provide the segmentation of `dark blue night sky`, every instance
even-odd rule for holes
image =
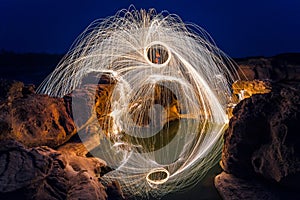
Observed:
[[[267,56],[288,52],[300,52],[300,0],[254,0],[250,1],[234,0],[183,0],[179,1],[173,0],[141,0],[137,1],[121,0],[109,0],[105,1],[99,0],[74,0],[70,1],[56,0],[0,0],[1,4],[0,9],[0,49],[8,51],[23,52],[66,53],[74,40],[93,20],[113,15],[120,9],[124,8],[128,8],[130,4],[134,4],[137,9],[144,8],[148,9],[154,7],[159,12],[163,10],[167,10],[171,13],[177,14],[182,18],[184,22],[193,22],[207,30],[211,35],[219,47],[231,57],[237,57],[256,56],[260,55]]]

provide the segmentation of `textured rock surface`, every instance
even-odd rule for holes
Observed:
[[[237,84],[233,86],[236,94],[240,95],[241,91],[245,94],[245,99],[238,104],[234,109],[229,128],[224,136],[224,145],[221,164],[224,171],[215,178],[215,185],[223,199],[300,199],[299,187],[300,169],[300,152],[299,148],[300,142],[299,132],[300,128],[300,54],[283,54],[277,56],[266,58],[262,57],[241,59],[236,60],[239,66],[239,72],[245,79],[250,81],[241,81]],[[273,90],[266,95],[256,91],[257,87],[260,90]],[[241,89],[246,87],[247,91]],[[258,84],[253,84],[253,80]]]
[[[33,86],[24,86],[24,83],[13,81],[0,80],[0,140],[14,139],[30,147],[35,146],[48,145],[46,146],[55,147],[64,143],[70,139],[76,132],[75,126],[73,121],[66,109],[65,102],[63,99],[50,97],[45,95],[39,95],[35,93]]]
[[[299,160],[300,151],[299,147],[300,143],[297,126],[300,122],[300,93],[292,88],[284,87],[279,87],[274,89],[271,93],[263,95],[254,95],[238,104],[234,111],[234,115],[230,122],[230,126],[224,136],[225,141],[222,160],[225,171],[231,173],[242,176],[246,174],[253,175],[253,173],[259,173],[271,179],[279,181],[288,174],[293,174],[300,171],[300,164]]]
[[[32,85],[26,87],[22,82],[1,80],[0,83],[0,199],[71,199],[124,199],[120,188],[117,181],[105,187],[99,181],[100,176],[107,172],[105,162],[96,158],[86,157],[88,151],[78,138],[72,116],[72,100],[70,96],[63,98],[53,98],[46,95],[40,95],[36,94]],[[99,89],[100,94],[105,93],[105,87]],[[56,148],[56,150],[50,148]]]
[[[113,182],[107,186],[107,187],[106,191],[108,196],[108,200],[119,200],[124,199],[124,197],[121,190],[120,184],[117,182],[115,181]]]
[[[271,90],[271,83],[267,81],[256,80],[248,81],[239,80],[239,81],[234,82],[232,85],[233,94],[236,95],[238,95],[240,99],[248,98],[253,95],[256,94],[265,94],[270,92]]]
[[[280,81],[284,80],[295,81],[300,81],[300,53],[291,53],[289,54],[282,54],[272,57],[261,57],[253,58],[235,59],[239,66],[239,70],[238,71],[240,75],[248,80],[261,79],[261,80],[268,79],[274,81]]]
[[[231,174],[227,174],[226,172],[222,172],[222,173],[215,177],[215,186],[219,189],[222,199],[227,200],[235,200],[254,199],[275,200],[280,199],[278,192],[274,189],[268,186],[257,180],[247,180],[235,177],[235,176]]]
[[[274,184],[274,187],[278,187],[277,191],[283,194],[290,190],[288,194],[297,195],[296,191],[300,189],[299,183],[300,173],[300,139],[299,135],[300,121],[300,95],[299,84],[291,84],[287,85],[279,84],[272,84],[272,93],[255,95],[242,101],[235,107],[228,129],[224,135],[224,144],[221,165],[225,172],[237,178],[232,179],[226,175],[222,174],[215,179],[215,183],[222,196],[229,200],[229,195],[238,195],[235,197],[246,195],[245,190],[240,187],[240,182],[248,180],[255,179],[255,181],[249,185],[258,183],[257,187],[262,188],[266,187],[266,191],[262,191],[262,195],[267,191],[267,187],[260,183],[261,179],[270,185]],[[259,192],[253,189],[248,192],[255,194]]]
[[[88,125],[91,127],[97,127],[103,130],[108,130],[110,125],[103,122],[110,122],[108,114],[110,111],[111,106],[108,100],[111,97],[114,85],[108,84],[94,85],[96,84],[86,84],[83,88],[77,89],[71,94],[65,96],[64,98],[68,103],[68,105],[73,105],[67,110],[72,110],[72,114],[75,122],[79,129],[84,128]],[[95,126],[92,124],[95,123]]]
[[[27,148],[15,141],[11,140],[0,141],[0,199],[14,199],[14,198],[29,199],[106,199],[107,195],[104,188],[95,176],[95,172],[99,172],[100,168],[105,165],[103,161],[95,158],[88,158],[77,156],[70,151],[56,151],[47,147]]]

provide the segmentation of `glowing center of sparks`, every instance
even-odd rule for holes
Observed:
[[[169,62],[171,58],[171,54],[170,50],[163,42],[155,41],[153,42],[151,42],[144,50],[144,56],[149,64],[155,67],[161,67],[166,66]]]

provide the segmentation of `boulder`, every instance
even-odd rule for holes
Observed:
[[[260,181],[254,179],[250,180],[247,180],[235,177],[234,175],[226,173],[227,172],[222,172],[221,174],[217,175],[214,182],[217,189],[218,189],[222,199],[227,200],[242,200],[246,199],[265,200],[277,200],[279,199],[278,192],[274,189],[265,184],[264,184]]]
[[[66,102],[61,98],[56,98],[45,95],[36,94],[32,85],[26,86],[22,82],[12,81],[0,80],[0,131],[0,140],[14,139],[29,147],[46,145],[50,147],[56,147],[68,141],[76,132],[75,124],[66,108]]]
[[[96,158],[89,158],[78,156],[70,151],[65,150],[63,151],[57,151],[45,146],[41,147],[27,148],[16,141],[12,140],[8,140],[0,142],[0,199],[54,199],[99,199],[107,199],[107,195],[104,187],[98,180],[96,175],[106,163]]]
[[[219,175],[215,180],[216,187],[225,199],[229,199],[229,194],[235,184],[234,194],[241,198],[247,190],[241,189],[240,182],[245,182],[249,181],[249,184],[256,185],[248,188],[255,194],[257,189],[251,189],[257,186],[261,191],[264,187],[269,195],[267,186],[273,185],[280,194],[296,194],[300,187],[298,183],[300,176],[300,139],[299,135],[300,121],[300,89],[299,84],[278,84],[272,83],[272,92],[265,94],[256,94],[240,102],[233,110],[233,116],[230,121],[228,130],[224,133],[224,142],[221,165],[226,174]],[[253,184],[250,180],[254,180]]]

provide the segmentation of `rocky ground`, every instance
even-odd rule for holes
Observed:
[[[224,143],[221,164],[223,172],[215,177],[215,185],[223,199],[300,199],[300,194],[299,190],[300,166],[300,86],[300,57],[295,55],[283,55],[271,58],[262,58],[239,60],[240,71],[243,71],[248,80],[256,79],[265,80],[257,82],[263,82],[268,87],[262,87],[254,80],[251,85],[244,84],[236,85],[237,88],[244,87],[243,91],[247,94],[244,99],[234,108],[228,129],[224,135]],[[258,90],[262,90],[264,94],[260,94]]]
[[[300,54],[285,54],[269,58],[256,58],[238,59],[239,71],[244,80],[233,84],[233,91],[237,96],[241,94],[244,99],[236,105],[232,112],[229,128],[224,135],[224,143],[221,164],[224,171],[215,178],[215,185],[223,199],[300,199],[298,179],[300,178],[300,138],[298,134],[300,129]],[[80,141],[76,134],[77,130],[73,123],[69,97],[57,98],[36,94],[33,85],[25,85],[21,82],[1,80],[0,85],[0,199],[80,199],[124,199],[121,189],[116,181],[104,186],[98,179],[109,170],[103,160],[96,158],[86,157],[87,151]],[[100,88],[100,92],[105,92],[106,88]]]
[[[20,82],[14,81],[0,80],[0,175],[0,199],[91,199],[123,199],[122,193],[117,183],[112,183],[104,187],[99,181],[100,175],[107,171],[105,161],[95,158],[85,156],[87,151],[76,135],[76,130],[69,108],[69,103],[67,99],[59,98],[53,98],[46,95],[42,95],[36,94],[32,85],[27,86]]]

